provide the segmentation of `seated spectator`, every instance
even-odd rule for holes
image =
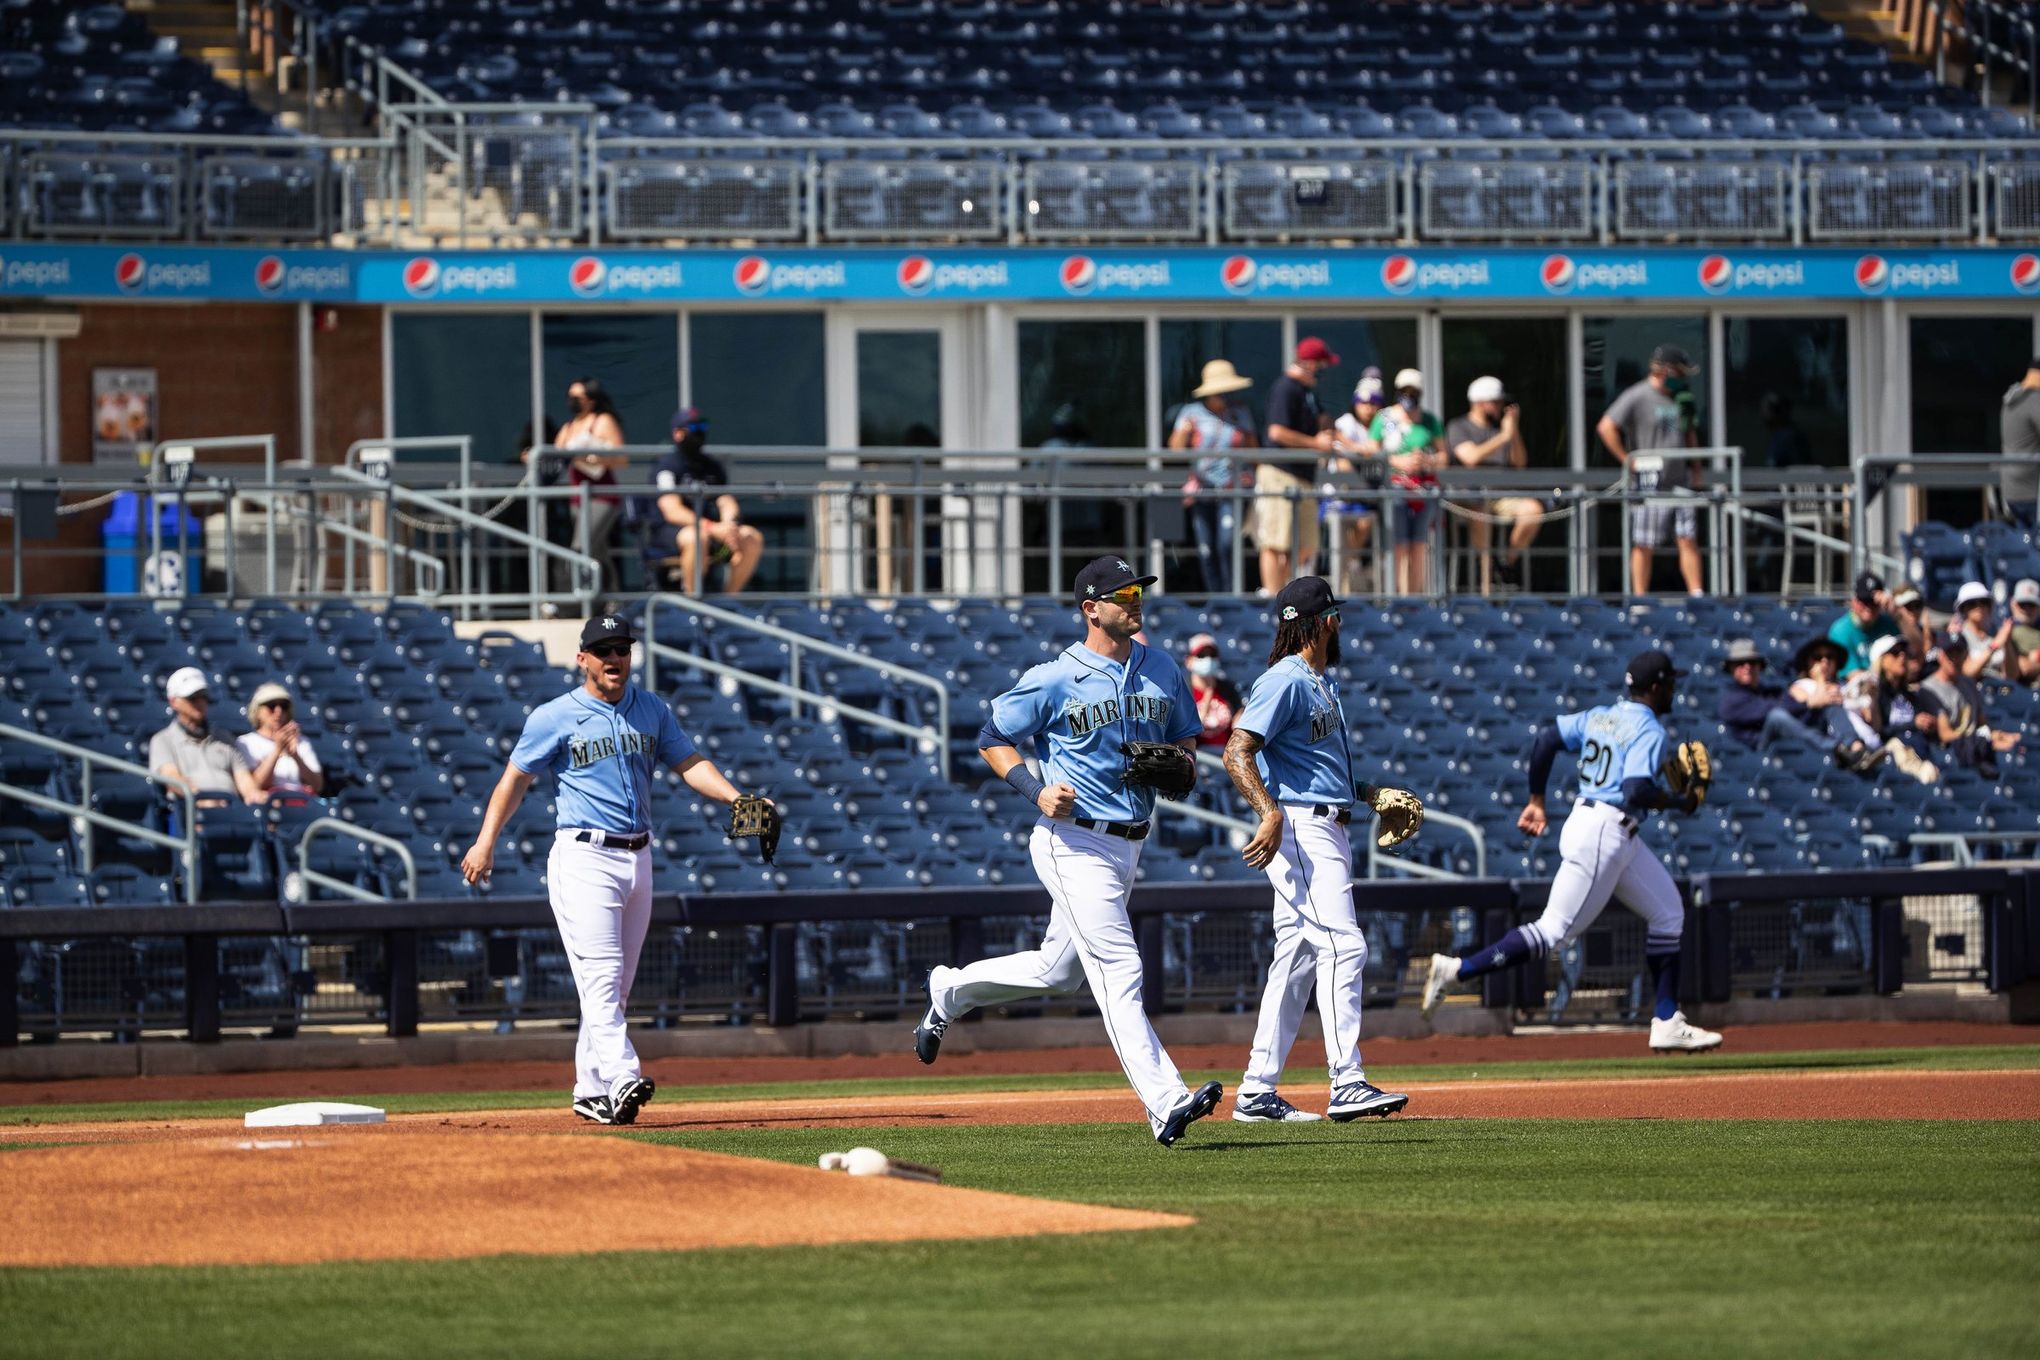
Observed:
[[[235,744],[210,729],[208,680],[197,667],[184,667],[172,673],[164,688],[174,720],[150,738],[147,764],[156,775],[194,793],[201,801],[221,801],[234,798],[250,803],[261,801],[262,794],[253,777],[253,765]]]
[[[1376,414],[1370,432],[1388,462],[1390,485],[1410,491],[1435,493],[1445,457],[1443,424],[1436,414],[1422,407],[1424,380],[1418,369],[1401,369],[1395,377],[1396,401]],[[1427,592],[1430,584],[1430,552],[1442,511],[1442,502],[1433,494],[1393,498],[1390,503],[1394,517],[1395,592],[1410,595]]]
[[[741,592],[758,569],[764,540],[760,530],[742,522],[738,498],[724,491],[707,500],[706,489],[729,485],[723,462],[704,452],[708,421],[696,408],[687,407],[674,412],[672,434],[675,449],[660,458],[655,471],[659,513],[674,532],[682,590],[696,589],[697,559],[703,547],[707,550],[699,565],[704,579],[708,565],[725,566],[724,593]]]
[[[1851,599],[1845,612],[1830,627],[1828,637],[1842,647],[1846,654],[1841,673],[1842,680],[1870,667],[1870,649],[1875,642],[1886,636],[1901,636],[1900,627],[1889,611],[1892,601],[1882,579],[1874,573],[1865,571],[1856,578]]]
[[[1882,748],[1900,770],[1924,784],[1938,783],[1940,771],[1924,753],[1929,745],[1919,722],[1921,704],[1917,691],[1912,686],[1908,656],[1901,637],[1894,633],[1878,639],[1871,647],[1871,667],[1865,674],[1872,701],[1867,718],[1882,740]]]
[[[1839,683],[1840,668],[1847,660],[1846,649],[1825,636],[1804,643],[1794,655],[1791,665],[1796,678],[1788,688],[1788,694],[1806,709],[1827,709],[1841,702],[1842,694]]]
[[[1363,471],[1354,456],[1379,455],[1380,447],[1370,431],[1386,397],[1385,381],[1379,367],[1365,367],[1352,394],[1349,411],[1335,419],[1333,430],[1334,454],[1327,462],[1328,474],[1353,481],[1361,477]],[[1341,542],[1335,558],[1336,575],[1327,574],[1337,594],[1362,593],[1360,579],[1367,547],[1371,540],[1375,508],[1368,500],[1348,499],[1323,502],[1323,514],[1341,516]],[[1377,475],[1371,484],[1378,486],[1381,479]]]
[[[1256,448],[1259,444],[1254,416],[1245,403],[1230,397],[1251,387],[1253,381],[1237,373],[1231,362],[1218,358],[1204,365],[1200,385],[1190,393],[1193,400],[1182,406],[1167,441],[1168,448],[1200,452],[1182,488],[1195,542],[1206,593],[1229,594],[1236,588],[1232,576],[1234,542],[1238,527],[1238,504],[1226,496],[1199,496],[1199,492],[1230,492],[1246,483],[1246,462],[1233,456],[1231,450]]]
[[[2011,597],[2011,627],[2007,668],[2007,679],[2029,686],[2040,686],[2040,580],[2025,578],[2016,584]]]
[[[1993,628],[1994,599],[1989,587],[1982,582],[1972,581],[1961,586],[1955,601],[1955,616],[1948,627],[1950,636],[1960,636],[1966,644],[1967,653],[1963,672],[1970,677],[2005,679],[2013,621],[2010,617]]]
[[[1909,582],[1903,584],[1892,597],[1892,615],[1906,641],[1908,651],[1923,660],[1932,647],[1923,594],[1918,587]]]
[[[1215,638],[1210,633],[1199,633],[1190,640],[1186,664],[1191,690],[1203,727],[1198,739],[1200,747],[1221,750],[1231,735],[1234,720],[1243,706],[1238,687],[1221,673],[1219,651]]]
[[[1984,720],[1984,700],[1977,681],[1964,673],[1963,666],[1969,648],[1965,640],[1959,634],[1943,640],[1931,655],[1937,668],[1919,685],[1917,727],[1927,739],[1948,749],[1958,762],[1994,777],[1997,771],[1995,757],[2014,748],[2020,741],[2018,732],[1993,730]]]
[[[325,781],[322,767],[310,743],[303,740],[299,725],[293,718],[293,700],[283,685],[271,681],[257,688],[246,709],[253,730],[237,739],[236,746],[252,767],[254,781],[263,798],[316,798],[322,793]]]
[[[1723,663],[1734,683],[1723,692],[1718,709],[1718,718],[1734,737],[1753,749],[1776,743],[1795,744],[1830,751],[1838,763],[1849,769],[1862,768],[1868,758],[1868,749],[1859,742],[1838,742],[1828,734],[1824,718],[1814,714],[1839,698],[1839,693],[1817,692],[1813,703],[1804,703],[1779,689],[1762,683],[1766,661],[1750,638],[1733,641]]]
[[[1452,455],[1463,467],[1527,467],[1527,445],[1519,428],[1520,406],[1507,398],[1500,379],[1486,376],[1475,379],[1468,389],[1468,414],[1453,421],[1447,428],[1445,443]],[[1469,507],[1485,516],[1469,522],[1469,543],[1484,556],[1489,555],[1492,529],[1488,517],[1505,521],[1510,526],[1507,550],[1494,560],[1494,578],[1506,586],[1523,586],[1525,554],[1537,536],[1547,510],[1543,502],[1534,497],[1509,494]]]

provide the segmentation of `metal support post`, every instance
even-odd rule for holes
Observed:
[[[19,943],[12,937],[0,938],[0,1049],[17,1047],[19,1040],[20,1017],[17,984],[19,974]]]
[[[418,1031],[420,1008],[419,981],[419,933],[413,929],[392,929],[383,933],[388,985],[387,1032],[390,1037],[414,1037]]]
[[[203,934],[191,934],[184,937],[185,958],[186,1026],[188,1039],[195,1043],[214,1043],[220,1039],[221,1005],[218,936]]]
[[[1874,991],[1879,995],[1894,995],[1902,990],[1906,946],[1902,898],[1882,898],[1871,901],[1871,969]]]
[[[790,923],[772,925],[768,932],[768,962],[766,1023],[774,1027],[790,1027],[798,1023],[800,1011],[798,983],[798,939],[796,926]]]

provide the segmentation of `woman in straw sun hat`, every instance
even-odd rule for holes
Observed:
[[[1258,447],[1255,419],[1245,403],[1230,398],[1252,386],[1252,380],[1238,373],[1230,361],[1220,358],[1203,365],[1201,384],[1190,393],[1192,400],[1181,407],[1167,446],[1174,450],[1196,450],[1205,455],[1197,458],[1183,488],[1207,593],[1232,593],[1232,547],[1237,528],[1237,505],[1231,497],[1199,497],[1198,491],[1230,492],[1245,485],[1245,464],[1230,451]]]
[[[252,729],[235,743],[254,768],[253,778],[265,797],[319,797],[325,783],[323,769],[309,742],[304,741],[295,720],[293,699],[284,685],[271,681],[260,685],[251,697],[246,711]]]

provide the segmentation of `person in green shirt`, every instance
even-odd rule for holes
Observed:
[[[1903,636],[1903,631],[1889,611],[1891,596],[1880,576],[1866,570],[1856,578],[1852,597],[1846,611],[1830,627],[1827,637],[1848,651],[1841,673],[1842,678],[1870,668],[1870,649],[1877,640],[1886,636]]]
[[[2027,578],[2018,581],[2011,595],[2011,617],[2010,652],[2007,658],[2007,678],[2029,686],[2040,686],[2040,580]]]
[[[1430,494],[1394,498],[1389,504],[1394,526],[1395,588],[1399,594],[1416,594],[1428,590],[1431,546],[1442,514],[1442,503],[1436,494],[1439,472],[1446,460],[1443,423],[1435,413],[1422,408],[1423,376],[1413,368],[1404,368],[1395,376],[1396,402],[1382,408],[1373,421],[1369,436],[1377,443],[1389,466],[1391,486]]]

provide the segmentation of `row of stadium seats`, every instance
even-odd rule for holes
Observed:
[[[115,3],[77,4],[61,0],[8,0],[0,6],[0,128],[65,128],[89,131],[258,135],[278,133],[278,125],[237,90],[219,81],[208,66],[181,54],[177,39],[156,35],[143,17]]]
[[[1978,580],[1990,585],[2001,610],[2017,580],[2040,579],[2040,544],[2032,533],[2000,521],[1982,521],[1967,530],[1958,530],[1942,522],[1926,520],[1904,536],[1903,544],[1908,578],[1918,586],[1930,607],[1946,612],[1951,609],[1961,585]]]

